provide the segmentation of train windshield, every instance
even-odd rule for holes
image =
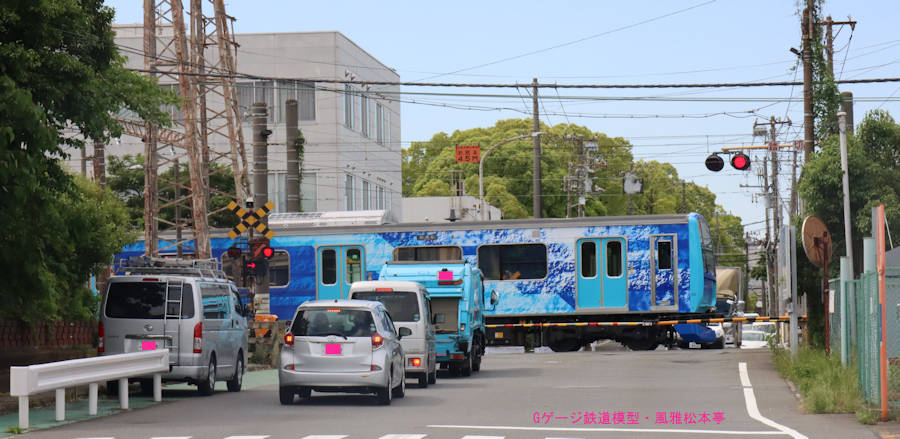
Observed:
[[[706,272],[715,273],[715,268],[717,264],[713,241],[708,224],[702,216],[697,218],[700,230],[701,244],[704,271]]]

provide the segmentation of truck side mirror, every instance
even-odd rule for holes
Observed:
[[[490,298],[490,302],[492,306],[497,304],[496,303],[499,301],[499,297],[496,291],[492,291],[491,294]]]

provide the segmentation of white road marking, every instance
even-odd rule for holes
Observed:
[[[379,439],[423,439],[428,435],[422,434],[389,434],[380,437]]]
[[[270,437],[270,435],[248,435],[246,436],[230,436],[223,439],[266,439]]]
[[[771,420],[761,415],[758,409],[754,393],[748,376],[747,367],[745,362],[739,362],[739,370],[740,378],[743,386],[744,396],[748,414],[752,418],[764,424],[777,429],[782,433],[790,436],[795,439],[809,439],[805,436],[795,430]]]
[[[485,436],[471,435],[467,435],[460,438],[463,439],[503,439],[506,437],[502,436]]]
[[[150,439],[190,439],[193,437],[191,436],[179,436],[175,437],[153,437]]]
[[[461,425],[428,425],[429,428],[481,429],[533,431],[555,431],[578,432],[630,432],[653,433],[677,433],[700,434],[739,435],[784,435],[787,434],[780,431],[744,431],[722,430],[675,429],[658,429],[636,428],[603,428],[543,427],[503,426],[483,426]],[[467,436],[462,439],[479,436]]]
[[[347,435],[310,435],[302,438],[303,439],[342,439],[348,437]]]

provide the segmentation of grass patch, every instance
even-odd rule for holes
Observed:
[[[18,434],[22,434],[26,432],[27,430],[17,426],[7,428],[4,432],[5,433]]]
[[[869,416],[864,409],[861,413],[862,402],[858,386],[858,380],[855,366],[845,368],[841,364],[839,358],[827,358],[822,350],[817,350],[803,347],[799,349],[796,359],[791,357],[790,351],[780,348],[774,348],[773,353],[775,364],[781,375],[795,384],[803,400],[804,407],[811,413],[856,413],[861,423]]]

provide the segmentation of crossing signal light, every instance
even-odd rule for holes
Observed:
[[[731,159],[731,164],[733,168],[742,171],[750,169],[750,157],[743,153],[736,153]]]
[[[719,172],[724,166],[724,161],[719,155],[714,153],[706,158],[706,162],[705,163],[708,170],[715,172]]]
[[[271,249],[273,248],[266,246],[268,247],[263,248],[262,251],[262,256],[267,259],[271,259],[274,254],[274,249]]]

